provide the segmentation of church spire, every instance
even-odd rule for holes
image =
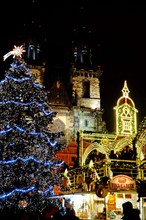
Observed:
[[[87,26],[87,22],[85,25],[86,17],[86,12],[85,8],[86,9],[82,2],[82,4],[80,6],[80,26],[78,22],[77,22],[74,28],[72,36],[73,36],[72,43],[72,62],[77,69],[82,69],[89,70],[98,69],[97,66],[100,65],[95,54],[97,54],[97,51],[95,51],[96,49],[95,50],[96,45],[93,45],[94,31],[93,32],[91,26]]]
[[[122,90],[123,96],[123,97],[128,98],[129,96],[129,92],[130,92],[127,85],[127,81],[125,79],[124,84],[124,86]]]
[[[27,60],[27,63],[30,65],[44,65],[45,61],[44,45],[46,44],[46,36],[44,32],[42,22],[37,17],[38,12],[39,14],[38,7],[38,2],[34,0],[31,0],[31,6],[28,8],[29,12],[32,15],[28,18],[30,19],[26,18],[25,17],[25,21],[23,25],[23,35],[21,36],[26,53],[24,55],[25,60]]]

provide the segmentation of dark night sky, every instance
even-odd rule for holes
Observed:
[[[3,68],[2,56],[13,48],[13,46],[21,43],[23,36],[28,34],[32,29],[30,28],[32,24],[37,27],[33,31],[37,33],[39,28],[39,33],[38,37],[46,42],[46,49],[48,56],[48,64],[52,62],[58,62],[58,57],[65,57],[68,53],[73,37],[74,29],[76,29],[76,33],[84,27],[88,31],[92,34],[92,43],[97,50],[103,67],[104,72],[101,78],[101,104],[105,112],[104,116],[109,130],[113,130],[113,120],[114,112],[113,108],[116,104],[117,100],[122,94],[121,90],[123,89],[124,80],[126,80],[130,91],[130,96],[133,100],[139,112],[138,115],[138,124],[146,114],[146,85],[145,81],[146,70],[145,66],[146,62],[146,4],[97,4],[96,1],[76,1],[55,1],[35,0],[32,3],[30,0],[22,1],[8,1],[6,0],[1,8],[1,12],[3,11],[5,15],[0,15],[0,68]],[[52,48],[57,50],[56,54],[52,53]]]

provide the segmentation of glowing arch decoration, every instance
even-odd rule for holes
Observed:
[[[100,144],[101,143],[95,142],[93,143],[87,147],[82,157],[82,164],[84,165],[87,158],[90,153],[94,150],[96,150],[101,153],[106,155],[107,156],[106,148],[102,147],[104,146]]]
[[[137,155],[137,159],[141,160],[146,159],[146,153],[145,155],[146,149],[146,117],[144,117],[144,118],[140,124],[139,127],[136,138],[136,143]]]
[[[105,143],[105,141],[101,140],[100,144],[99,142],[95,142],[89,145],[86,149],[83,155],[82,160],[82,164],[84,165],[86,160],[88,156],[92,151],[96,150],[101,153],[106,155],[106,159],[109,159],[109,155],[112,149],[116,153],[118,151],[122,150],[124,147],[128,145],[129,146],[132,148],[132,144],[134,137],[135,136],[129,135],[131,136],[127,136],[122,138],[118,140],[116,140],[111,143],[110,142],[106,140],[106,146],[102,143]]]
[[[127,136],[115,141],[113,145],[113,149],[116,154],[117,151],[121,151],[125,146],[130,146],[132,149],[132,144],[134,137],[133,135],[128,135],[130,136]]]

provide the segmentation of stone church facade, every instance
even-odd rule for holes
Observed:
[[[106,122],[102,118],[104,111],[101,107],[100,86],[100,76],[104,73],[100,65],[93,62],[91,54],[91,48],[87,48],[82,44],[79,46],[74,48],[72,61],[68,72],[68,76],[65,81],[62,81],[60,77],[56,78],[48,90],[48,101],[52,111],[57,112],[57,114],[53,124],[49,125],[48,129],[55,132],[63,131],[65,135],[64,139],[65,149],[57,153],[56,158],[64,161],[68,164],[69,168],[73,168],[76,162],[79,166],[85,164],[88,157],[95,149],[104,155],[108,158],[111,150],[115,150],[115,152],[123,148],[127,145],[131,145],[134,138],[137,132],[137,110],[132,99],[129,96],[129,92],[126,80],[122,92],[122,96],[118,99],[117,104],[114,108],[116,115],[116,129],[115,133],[108,133],[106,129]],[[43,80],[44,78],[45,66],[41,63],[34,62],[32,66],[31,61],[28,65],[36,77],[37,81],[44,84]],[[68,87],[65,87],[67,83]]]

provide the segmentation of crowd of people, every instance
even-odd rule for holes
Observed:
[[[113,151],[115,150],[111,150],[110,155],[109,154],[110,159],[128,160],[134,160],[134,152],[131,147],[127,145],[128,146],[125,146],[122,150],[115,152]],[[88,157],[86,163],[89,163],[90,159],[91,160],[95,163],[102,160],[106,158],[105,154],[102,153],[97,151],[98,150],[94,150]]]
[[[52,209],[48,209],[48,211],[43,215],[41,220],[79,220],[79,217],[77,217],[74,209],[72,208],[74,207],[65,207],[60,210],[58,209],[53,213]]]
[[[134,160],[134,152],[131,148],[130,146],[125,146],[121,151],[117,151],[116,154],[113,149],[110,154],[110,159],[114,159],[125,160]]]
[[[121,209],[122,207],[122,212],[123,216],[122,216],[121,220],[141,220],[140,217],[140,210],[135,208],[133,208],[133,204],[129,201],[123,203]],[[80,220],[79,217],[77,217],[74,209],[72,208],[74,207],[64,208],[65,214],[61,214],[61,212],[59,210],[53,215],[48,218],[49,217],[42,219],[45,220]],[[116,218],[116,214],[115,216],[111,216],[113,217],[109,219],[111,220]]]
[[[11,214],[13,213],[4,213],[4,216],[0,215],[0,219],[13,218],[16,220],[80,220],[80,218],[76,216],[76,214],[74,208],[70,206],[71,207],[63,207],[60,209],[56,207],[49,208],[44,211],[42,215],[34,215],[36,214],[29,215],[28,213],[24,212],[19,213],[14,215]],[[135,208],[133,208],[133,204],[129,201],[122,203],[122,208],[121,206],[123,216],[122,216],[121,220],[141,220],[140,215],[140,210]],[[111,220],[112,218],[112,220],[116,218],[116,215],[111,215],[113,216],[108,218]]]

